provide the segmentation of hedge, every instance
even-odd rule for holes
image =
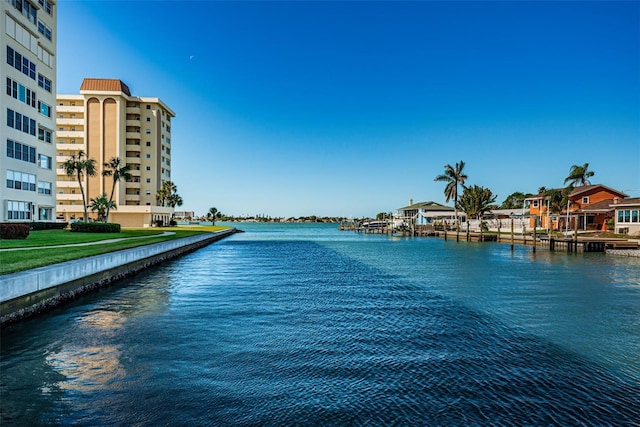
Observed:
[[[32,222],[30,223],[29,223],[31,230],[37,231],[40,230],[64,229],[65,229],[69,223],[65,222]]]
[[[122,230],[120,224],[114,223],[106,223],[98,222],[88,223],[80,222],[71,223],[71,231],[74,232],[102,233],[118,233]]]
[[[30,230],[29,224],[19,223],[0,223],[0,238],[5,239],[25,239],[28,237]]]

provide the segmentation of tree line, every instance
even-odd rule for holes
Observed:
[[[516,209],[524,207],[524,200],[535,195],[529,193],[515,192],[508,196],[499,207],[495,202],[497,196],[488,188],[476,185],[470,186],[464,185],[468,178],[464,171],[465,161],[460,161],[453,166],[449,164],[444,165],[444,173],[436,176],[434,181],[446,183],[444,193],[447,203],[453,199],[456,219],[460,210],[470,218],[481,219],[489,211],[495,209]],[[539,187],[538,194],[542,194],[545,199],[549,201],[549,210],[553,213],[560,213],[569,202],[569,196],[577,184],[578,186],[590,185],[589,179],[596,174],[589,170],[589,163],[571,166],[568,177],[564,180],[565,187],[560,189],[547,189],[543,187]],[[464,190],[459,197],[459,186]]]

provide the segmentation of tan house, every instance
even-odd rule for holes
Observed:
[[[67,176],[61,165],[72,155],[84,150],[87,157],[95,160],[97,174],[93,177],[85,177],[84,187],[87,194],[87,203],[105,192],[109,197],[113,181],[110,176],[103,177],[104,164],[117,157],[130,166],[131,180],[118,182],[113,198],[118,208],[111,210],[109,221],[118,223],[125,227],[149,227],[156,221],[168,223],[173,212],[172,208],[159,206],[155,196],[164,181],[171,180],[171,129],[174,112],[158,98],[134,97],[125,83],[117,79],[101,79],[87,78],[82,82],[79,95],[57,95],[56,138],[57,190],[56,194],[58,219],[69,220],[83,218],[82,196],[76,178]]]
[[[607,219],[614,219],[614,210],[611,206],[616,201],[623,200],[627,195],[622,192],[600,184],[575,187],[569,196],[568,206],[563,206],[561,212],[552,212],[549,199],[544,192],[528,198],[524,201],[529,204],[530,214],[530,227],[534,226],[534,220],[537,226],[548,229],[557,229],[561,230],[566,228],[574,230],[607,230]]]
[[[615,211],[614,215],[615,221],[615,233],[626,234],[636,236],[640,236],[640,198],[628,198],[623,200],[615,201],[611,206]]]

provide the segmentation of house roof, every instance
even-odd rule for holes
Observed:
[[[608,212],[612,211],[611,205],[613,204],[613,199],[608,199],[586,206],[574,212],[581,213],[597,213]]]
[[[629,197],[624,193],[601,184],[597,184],[595,185],[588,185],[576,187],[574,189],[570,194],[570,196],[577,196],[586,192],[589,192],[594,189],[599,187],[613,194],[618,195],[622,197]]]
[[[611,188],[601,184],[597,184],[593,185],[587,185],[575,187],[570,194],[570,197],[574,197],[587,192],[591,191],[597,188],[601,188],[613,194],[617,195],[621,197],[628,197],[628,195],[620,191]],[[545,193],[538,193],[537,195],[526,198],[525,200],[542,199],[546,198]],[[547,191],[557,190],[560,191],[564,190],[564,188],[557,188],[555,189],[547,189]]]
[[[422,209],[432,211],[454,211],[453,207],[446,206],[432,201],[428,201],[424,202],[420,202],[396,209],[400,211],[415,210]]]
[[[611,204],[611,207],[617,208],[618,207],[623,207],[636,206],[640,205],[640,197],[635,197],[637,198],[628,198],[621,200],[620,200],[615,204]]]
[[[118,79],[85,78],[82,83],[79,91],[93,91],[116,92],[122,92],[128,96],[132,96],[128,87],[125,83]]]

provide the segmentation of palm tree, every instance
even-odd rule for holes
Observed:
[[[106,193],[103,194],[95,198],[90,200],[91,202],[90,207],[92,211],[97,212],[98,216],[98,221],[106,222],[108,214],[110,208],[116,208],[115,203],[111,200],[107,199]]]
[[[491,210],[497,197],[490,189],[475,185],[469,187],[465,187],[462,195],[458,204],[461,210],[466,213],[468,217],[472,217],[478,219],[482,219],[485,213]]]
[[[76,176],[80,187],[80,191],[82,195],[84,212],[84,221],[88,223],[88,215],[86,199],[82,182],[84,175],[91,176],[96,176],[95,160],[86,158],[84,151],[80,150],[77,154],[73,154],[64,162],[62,166],[67,176]]]
[[[455,168],[448,164],[444,166],[444,173],[435,177],[434,181],[439,182],[447,182],[444,193],[445,194],[447,204],[452,198],[454,201],[454,207],[456,222],[456,230],[459,235],[458,210],[457,211],[458,202],[458,186],[459,184],[463,186],[468,177],[463,171],[465,165],[464,161],[455,164]]]
[[[568,177],[564,181],[565,185],[568,182],[574,186],[577,184],[581,185],[579,186],[590,185],[589,178],[593,177],[596,174],[592,171],[588,170],[589,163],[586,163],[582,166],[576,165],[571,166],[570,173]]]
[[[113,157],[108,163],[104,163],[104,168],[102,175],[106,177],[111,175],[113,179],[112,187],[109,199],[109,205],[107,208],[105,219],[105,222],[108,221],[111,204],[115,208],[115,203],[113,203],[113,197],[116,185],[120,180],[130,181],[132,179],[132,175],[130,174],[131,166],[123,163],[121,159],[117,157]]]
[[[177,193],[177,186],[171,181],[163,181],[161,188],[157,191],[156,196],[156,200],[161,207],[169,206],[169,202],[172,195]]]
[[[211,207],[208,212],[207,214],[207,218],[212,221],[212,225],[215,225],[215,220],[220,214],[220,213],[217,208],[213,207]]]

